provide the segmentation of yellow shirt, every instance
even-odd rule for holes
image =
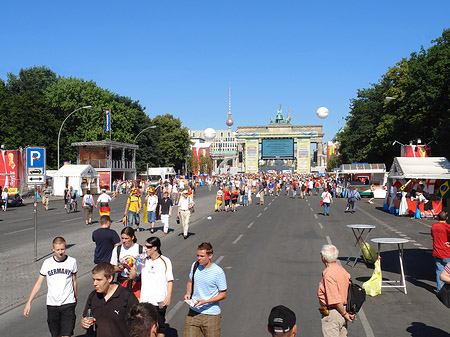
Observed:
[[[134,212],[138,212],[139,210],[139,205],[141,202],[141,198],[137,196],[130,196],[127,201],[127,204],[129,204],[129,206],[128,210]]]

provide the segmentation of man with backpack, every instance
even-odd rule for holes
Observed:
[[[355,212],[356,206],[358,200],[361,200],[361,197],[358,191],[358,189],[356,186],[350,193],[348,196],[348,209],[352,214]]]
[[[326,267],[322,274],[322,279],[319,285],[317,295],[321,306],[319,309],[322,315],[321,321],[322,325],[322,332],[324,337],[342,337],[347,336],[347,321],[352,321],[356,319],[354,314],[347,312],[346,306],[347,302],[348,290],[350,282],[350,274],[341,266],[336,262],[340,251],[333,245],[323,245],[321,251],[321,258]]]
[[[112,336],[119,337],[130,337],[126,319],[127,313],[131,310],[133,306],[139,303],[132,291],[117,284],[113,283],[115,272],[114,267],[108,262],[101,262],[92,271],[92,276],[95,289],[88,297],[81,322],[81,326],[85,329],[89,329],[95,325],[96,337],[108,337]]]
[[[227,298],[227,287],[226,278],[223,269],[211,261],[213,256],[213,250],[212,245],[208,242],[203,242],[197,248],[197,261],[192,264],[187,285],[187,290],[184,300],[192,300],[185,324],[184,337],[192,337],[204,335],[206,337],[220,336],[221,324],[221,310],[218,302]]]

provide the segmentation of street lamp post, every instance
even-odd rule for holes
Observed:
[[[156,126],[150,126],[146,128],[139,132],[138,134],[135,138],[135,142],[139,135],[148,129],[153,129],[158,127]]]
[[[57,149],[57,160],[58,170],[60,167],[60,133],[61,135],[62,128],[66,120],[73,114],[78,111],[82,109],[90,109],[93,107],[89,105],[90,106],[84,106],[77,109],[72,112],[66,117],[62,123],[58,134]]]

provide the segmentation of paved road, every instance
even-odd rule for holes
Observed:
[[[223,315],[222,336],[261,336],[268,335],[265,327],[271,306],[285,304],[296,312],[300,336],[321,336],[316,290],[323,268],[319,254],[321,245],[331,242],[340,248],[342,263],[359,284],[371,277],[372,269],[360,262],[353,269],[345,265],[346,257],[352,253],[354,239],[352,233],[345,225],[351,223],[363,223],[377,225],[371,237],[406,237],[412,241],[405,246],[405,269],[408,291],[407,295],[395,289],[384,290],[380,296],[368,299],[358,320],[349,326],[349,336],[449,336],[450,326],[447,309],[434,297],[435,283],[429,231],[432,221],[401,218],[382,212],[380,200],[374,205],[360,202],[356,214],[344,214],[345,200],[337,199],[331,208],[331,217],[322,216],[318,197],[314,196],[304,200],[295,200],[285,197],[266,197],[266,206],[239,207],[237,213],[215,213],[210,211],[213,200],[206,190],[199,190],[196,215],[198,219],[192,226],[192,236],[187,240],[182,240],[179,228],[162,239],[162,252],[172,260],[175,278],[173,300],[168,312],[169,331],[168,336],[182,336],[187,307],[182,301],[185,290],[189,266],[195,259],[196,245],[203,241],[211,241],[214,247],[214,259],[226,271],[229,293],[228,298],[221,304]],[[8,311],[0,316],[0,325],[7,336],[48,336],[45,320],[45,295],[33,301],[31,317],[27,319],[22,317],[23,305]],[[77,223],[69,227],[78,229],[72,234],[74,244],[67,252],[77,258],[84,269],[79,275],[80,303],[77,310],[80,312],[92,287],[89,271],[92,265],[92,243],[87,240],[74,241],[79,236],[85,236],[92,231]],[[396,247],[383,247],[382,259],[383,278],[398,279],[398,265],[396,258]],[[55,213],[54,221],[48,220],[51,236],[60,221]],[[119,200],[116,211],[118,219],[125,200]],[[149,232],[140,232],[138,242],[143,243]],[[78,316],[76,334],[82,334],[83,330],[79,327]],[[112,226],[119,232],[121,224],[116,223]],[[6,289],[0,288],[2,300]],[[5,240],[5,232],[1,232],[1,240]],[[81,253],[79,247],[84,247],[87,252]],[[22,290],[28,295],[29,287]],[[213,219],[207,220],[206,215],[211,215]]]

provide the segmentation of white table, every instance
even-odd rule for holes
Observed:
[[[370,240],[378,245],[378,256],[380,256],[380,249],[382,244],[397,244],[399,256],[399,260],[401,272],[401,279],[398,281],[384,281],[380,278],[380,284],[381,288],[403,288],[406,295],[407,293],[405,278],[403,264],[403,245],[409,242],[409,239],[399,238],[375,238]],[[393,285],[390,283],[397,283],[397,285]],[[381,262],[381,267],[383,264]],[[387,285],[383,285],[383,283],[386,284]]]
[[[353,268],[356,264],[361,254],[364,245],[366,247],[370,254],[370,251],[367,245],[367,239],[372,229],[376,228],[377,227],[373,225],[361,224],[351,224],[346,227],[351,228],[356,240],[354,247],[360,246],[359,247],[359,252],[354,257],[354,261],[352,266]],[[345,263],[349,264],[349,263],[353,257],[353,251],[352,254],[347,258],[347,262]],[[373,259],[375,262],[377,257],[373,256]],[[363,237],[365,231],[366,233],[365,237]],[[355,248],[352,250],[355,251]]]

